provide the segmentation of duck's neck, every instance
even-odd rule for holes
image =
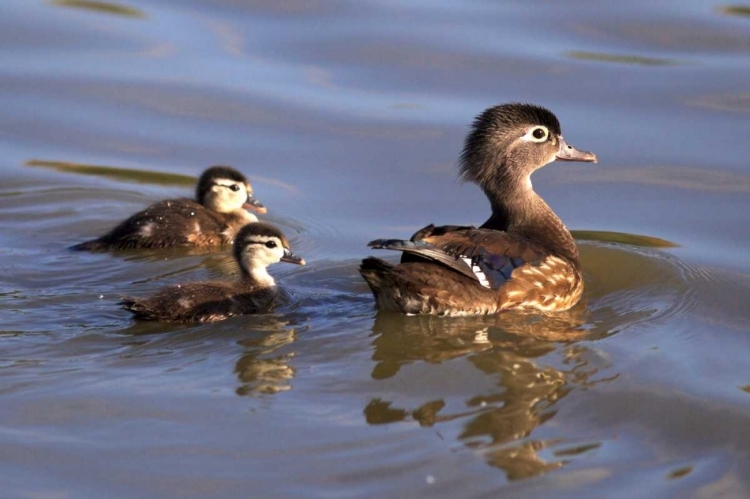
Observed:
[[[528,180],[521,183],[514,189],[508,189],[507,184],[501,189],[484,189],[492,205],[492,215],[482,226],[482,228],[504,231],[522,236],[537,242],[554,252],[576,263],[579,261],[578,249],[571,234],[562,222],[542,198],[537,195],[531,187],[531,182]]]
[[[241,281],[244,285],[265,288],[275,287],[275,281],[271,275],[267,272],[267,268],[264,266],[258,266],[256,267],[252,267],[246,270],[243,270]]]

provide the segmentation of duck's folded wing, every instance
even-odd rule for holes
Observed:
[[[454,255],[446,252],[434,245],[423,241],[415,241],[392,239],[380,239],[369,242],[368,246],[375,249],[388,249],[400,251],[405,253],[417,255],[424,258],[441,263],[454,270],[463,274],[472,279],[476,279],[476,276],[469,265],[463,260]]]
[[[478,282],[484,287],[497,289],[511,278],[511,274],[515,269],[527,265],[537,266],[549,253],[545,248],[525,238],[500,231],[463,226],[428,226],[414,234],[411,241],[397,240],[376,240],[368,244],[373,248],[397,250],[413,254],[442,264]]]

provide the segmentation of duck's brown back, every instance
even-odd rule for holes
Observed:
[[[560,256],[534,241],[506,232],[471,227],[449,226],[440,227],[428,226],[416,233],[410,241],[379,240],[370,244],[374,247],[404,251],[402,263],[395,266],[374,258],[365,259],[360,270],[373,291],[380,308],[414,314],[466,315],[485,314],[512,309],[526,309],[553,311],[568,309],[580,299],[584,283],[576,262]]]

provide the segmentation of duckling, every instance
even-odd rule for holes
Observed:
[[[100,238],[75,245],[70,249],[97,251],[107,250],[182,247],[205,248],[231,244],[238,230],[247,223],[259,221],[257,217],[245,210],[251,208],[260,213],[265,213],[266,209],[253,195],[252,188],[244,175],[233,168],[226,166],[213,166],[204,171],[200,177],[196,189],[196,201],[186,198],[165,200],[152,205],[126,219]]]
[[[373,248],[403,251],[401,264],[395,265],[370,256],[362,261],[360,272],[372,290],[379,308],[409,314],[465,315],[492,314],[505,310],[522,309],[547,312],[568,310],[579,301],[583,288],[578,249],[568,229],[541,197],[534,192],[530,178],[534,171],[555,160],[597,162],[595,153],[577,150],[564,141],[558,119],[550,110],[532,104],[510,103],[489,108],[475,118],[459,161],[461,180],[478,184],[490,201],[492,214],[478,229],[473,226],[427,226],[415,233],[410,240],[374,240],[367,245]]]
[[[267,271],[267,266],[280,261],[305,266],[305,261],[291,252],[287,238],[275,227],[267,223],[255,222],[246,225],[238,232],[233,245],[233,253],[240,270],[239,280],[232,282],[215,281],[207,282],[196,282],[163,288],[150,298],[143,299],[128,297],[122,297],[123,308],[132,312],[140,319],[177,323],[204,322],[215,322],[239,315],[263,312],[270,308],[277,294],[277,289],[274,279]]]

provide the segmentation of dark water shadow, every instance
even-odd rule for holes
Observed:
[[[571,233],[576,240],[589,241],[596,241],[608,243],[615,243],[633,246],[651,248],[675,248],[680,246],[677,244],[657,237],[618,232],[608,231],[573,230]]]
[[[735,4],[731,5],[724,5],[716,7],[716,11],[724,15],[742,17],[750,17],[750,6],[744,5],[738,5]]]
[[[51,0],[50,4],[55,6],[62,7],[86,10],[92,12],[121,16],[122,17],[146,19],[147,15],[139,9],[112,2],[89,0]]]
[[[24,162],[24,166],[45,168],[66,173],[103,177],[113,181],[181,187],[189,186],[194,187],[197,181],[197,177],[189,175],[153,171],[149,170],[128,168],[104,165],[98,165],[56,160],[49,160],[31,159]],[[247,175],[252,182],[256,182],[273,185],[291,193],[299,193],[298,187],[274,178],[255,175]]]
[[[62,161],[42,160],[33,159],[25,162],[23,166],[47,168],[60,172],[104,177],[111,180],[173,186],[194,186],[198,178],[193,176],[145,170],[101,165],[96,165]]]
[[[642,56],[613,54],[596,52],[574,51],[569,51],[564,54],[573,59],[602,62],[647,66],[675,66],[688,64],[677,60]]]

